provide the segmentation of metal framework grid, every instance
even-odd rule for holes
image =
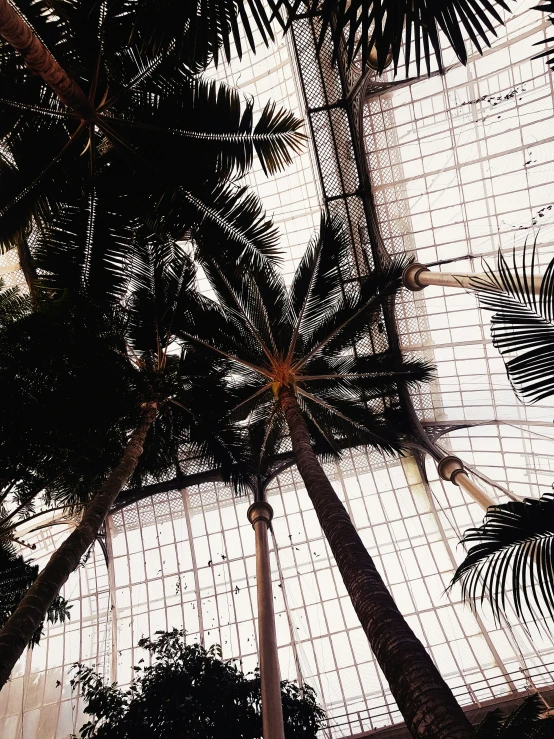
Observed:
[[[249,500],[236,498],[220,482],[189,476],[185,490],[168,481],[161,492],[144,491],[111,517],[106,532],[107,566],[99,546],[69,582],[65,594],[76,604],[72,621],[64,627],[50,627],[45,645],[27,656],[15,671],[9,688],[0,693],[0,725],[5,739],[64,739],[84,722],[79,697],[68,692],[69,666],[78,659],[97,665],[103,673],[125,685],[132,679],[132,666],[142,655],[135,649],[139,637],[161,628],[185,626],[191,640],[222,643],[225,656],[238,658],[248,670],[257,664],[254,550],[253,534],[245,516]],[[443,592],[461,552],[455,547],[461,530],[481,519],[480,511],[452,486],[438,480],[434,464],[428,462],[426,481],[420,459],[385,460],[379,455],[362,449],[348,451],[340,463],[326,468],[399,605],[463,704],[474,703],[553,683],[554,644],[544,629],[529,638],[519,625],[498,625],[472,615],[454,595],[447,599]],[[313,684],[329,715],[328,736],[347,736],[397,722],[400,716],[364,639],[296,470],[290,469],[274,480],[267,493],[275,512],[273,532],[273,573],[282,676]],[[352,265],[354,278],[371,266],[379,232],[384,233],[377,257],[412,249],[417,242],[409,174],[391,199],[391,177],[400,182],[404,144],[388,137],[405,114],[402,94],[418,97],[417,87],[406,86],[347,108],[341,101],[353,82],[330,67],[323,54],[316,65],[312,31],[306,19],[298,19],[293,40],[305,63],[299,74],[310,86],[314,147],[329,209],[348,220],[354,246]],[[470,298],[441,292],[408,297],[396,309],[397,336],[404,349],[427,352],[439,362],[438,384],[412,402],[423,425],[433,438],[459,452],[492,481],[535,496],[550,483],[552,433],[546,423],[550,410],[521,408],[513,401],[483,409],[481,390],[463,388],[469,356],[454,357],[463,341],[449,315],[462,314],[477,327],[487,362],[471,369],[488,383],[494,367],[494,392],[501,377],[486,338],[486,323]],[[66,533],[60,528],[45,528],[28,536],[44,558]],[[362,126],[368,155],[383,163],[380,173],[370,157],[371,189],[377,210],[368,209],[368,181],[359,176]],[[454,369],[463,398],[453,403],[448,385]],[[388,335],[377,326],[372,338],[375,348],[385,348]],[[449,318],[447,330],[436,319],[443,314]],[[434,262],[447,254],[438,252],[426,258]],[[372,133],[386,130],[384,142]],[[507,89],[505,80],[498,80],[500,90]],[[410,117],[423,111],[410,109]],[[502,492],[489,486],[490,494]]]

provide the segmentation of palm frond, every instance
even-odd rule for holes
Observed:
[[[550,262],[543,277],[538,296],[534,288],[538,255],[534,245],[530,255],[525,248],[521,267],[516,266],[515,253],[511,267],[502,253],[498,256],[496,273],[487,266],[487,279],[472,278],[471,284],[477,293],[481,307],[494,313],[491,319],[491,331],[493,343],[503,356],[508,354],[516,356],[506,361],[507,375],[516,393],[522,401],[536,402],[554,393],[554,259]]]
[[[47,220],[37,234],[33,255],[36,265],[43,273],[40,282],[42,288],[50,290],[85,292],[97,302],[116,301],[123,297],[127,288],[129,264],[136,240],[137,222],[129,219],[120,198],[102,199],[94,189],[74,199],[74,203],[67,203],[61,212]]]
[[[265,214],[261,202],[253,192],[249,192],[246,187],[219,186],[202,198],[191,192],[182,192],[182,202],[196,215],[189,217],[195,225],[193,232],[199,258],[215,253],[219,262],[243,269],[247,266],[263,263],[264,258],[277,259],[281,253],[278,248],[278,232],[270,219]],[[176,213],[174,215],[177,233],[182,230]]]
[[[201,63],[205,66],[210,58],[217,64],[219,60],[219,51],[222,46],[228,62],[231,57],[231,43],[235,44],[238,57],[242,57],[243,46],[241,37],[243,32],[251,49],[255,50],[254,29],[258,31],[266,45],[274,36],[265,3],[260,0],[240,0],[237,4],[226,0],[202,0],[198,2],[187,0],[180,2],[173,0],[145,0],[138,5],[130,0],[123,4],[132,20],[132,34],[129,40],[138,45],[147,54],[173,54],[192,63]],[[267,4],[278,23],[285,25],[273,1],[269,0]],[[156,23],[152,23],[153,16],[157,18]]]
[[[363,69],[367,68],[371,51],[375,50],[379,73],[384,70],[392,56],[395,72],[399,68],[402,53],[405,68],[408,75],[411,61],[415,56],[416,72],[420,74],[423,59],[427,72],[431,72],[433,59],[442,69],[442,58],[440,46],[440,33],[444,35],[460,61],[465,64],[468,58],[463,32],[465,31],[478,51],[482,52],[483,46],[490,46],[492,38],[497,36],[497,27],[503,23],[502,11],[510,12],[511,6],[504,0],[417,0],[355,0],[348,4],[343,0],[305,0],[302,4],[312,13],[318,13],[322,19],[320,44],[327,29],[331,28],[336,50],[339,46],[342,36],[346,36],[346,47],[349,63],[361,55]],[[298,4],[292,0],[282,0],[282,4],[292,13]]]
[[[304,355],[297,363],[298,369],[302,368],[312,357],[324,352],[328,356],[350,350],[362,337],[366,336],[369,326],[379,316],[382,306],[393,296],[400,286],[400,277],[406,264],[406,259],[397,259],[385,267],[373,271],[358,285],[351,285],[349,290],[344,292],[335,306],[324,315],[305,340]]]
[[[255,126],[252,113],[253,101],[247,99],[243,102],[238,91],[224,83],[192,77],[185,65],[170,65],[166,60],[144,63],[141,57],[134,54],[129,50],[126,57],[120,59],[124,68],[129,81],[103,108],[112,125],[125,131],[125,136],[150,157],[162,162],[183,162],[183,166],[194,167],[197,161],[206,168],[215,167],[222,177],[228,177],[234,172],[242,175],[251,167],[254,149],[266,173],[273,174],[291,162],[291,154],[300,153],[305,136],[300,130],[302,122],[291,113],[282,109],[276,110],[274,103],[268,102]]]
[[[510,739],[532,734],[533,729],[541,720],[541,715],[544,711],[544,705],[539,695],[535,694],[529,696],[518,706],[514,709],[506,719],[503,724],[501,736],[502,739]]]
[[[480,723],[476,726],[475,731],[478,739],[498,739],[502,728],[504,718],[501,709],[496,709],[487,713]]]
[[[259,342],[245,326],[244,322],[237,319],[235,301],[228,309],[202,295],[190,292],[187,296],[187,305],[177,325],[176,333],[179,340],[209,353],[213,358],[226,359],[233,362],[233,372],[240,372],[242,366],[265,376],[266,357]]]
[[[255,127],[253,134],[253,143],[265,174],[274,174],[292,162],[292,155],[301,153],[306,136],[300,129],[303,123],[289,111],[282,109],[276,110],[275,103],[268,102],[265,107],[258,122]]]
[[[137,231],[133,240],[133,248],[130,255],[128,290],[131,294],[125,303],[126,333],[129,343],[138,354],[149,353],[156,356],[157,364],[163,364],[169,346],[174,342],[179,323],[178,315],[187,305],[187,294],[193,287],[197,271],[192,261],[181,246],[170,239],[162,240],[142,229]]]
[[[546,50],[535,56],[532,58],[535,59],[544,58],[546,62],[550,67],[553,72],[554,70],[554,48],[549,46]],[[552,14],[549,18],[550,22],[554,26],[554,0],[548,0],[550,1],[535,7],[533,9]],[[551,36],[543,41],[537,42],[533,46],[538,46],[547,45],[554,42],[554,36]]]
[[[489,599],[495,619],[505,612],[508,599],[513,602],[517,616],[523,620],[536,620],[537,615],[554,618],[554,494],[550,493],[537,500],[527,499],[523,502],[512,502],[489,508],[483,525],[465,532],[462,543],[472,545],[465,559],[455,572],[451,585],[460,582],[463,597],[473,604]]]
[[[28,295],[22,295],[17,286],[6,288],[4,281],[0,276],[0,329],[8,324],[20,320],[31,311],[31,301]]]
[[[390,353],[364,355],[356,354],[333,356],[318,355],[310,360],[303,369],[302,373],[297,375],[297,382],[308,388],[313,392],[323,392],[330,390],[348,393],[355,389],[368,400],[397,392],[398,386],[414,387],[423,382],[428,382],[433,378],[434,368],[428,362],[418,359],[401,359]]]
[[[341,256],[348,250],[343,225],[338,218],[328,220],[325,214],[322,214],[318,235],[311,240],[295,273],[290,291],[291,297],[291,305],[295,327],[288,353],[291,358],[296,354],[298,338],[301,337],[301,347],[306,343],[306,339],[321,323],[326,315],[333,313],[343,293],[343,286],[340,267]]]

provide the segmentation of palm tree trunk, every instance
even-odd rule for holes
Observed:
[[[92,121],[97,116],[94,106],[76,82],[72,80],[54,58],[50,52],[18,13],[8,0],[0,0],[0,34],[10,46],[21,54],[27,66],[44,80],[57,95],[62,102],[69,107],[84,121]]]
[[[13,668],[38,627],[46,616],[49,608],[72,572],[76,569],[82,557],[94,542],[100,527],[121,490],[135,470],[143,449],[145,438],[156,416],[158,406],[154,401],[144,405],[140,423],[133,433],[118,465],[111,473],[85,512],[79,525],[52,556],[47,564],[0,632],[0,690],[6,682]]]
[[[320,464],[311,446],[309,432],[296,398],[290,388],[282,386],[279,397],[289,428],[292,446],[297,465],[358,617],[400,710],[413,737],[432,739],[468,739],[475,736],[474,730],[425,649],[402,616],[349,517]]]

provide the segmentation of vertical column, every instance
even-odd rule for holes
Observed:
[[[105,537],[107,557],[108,583],[110,599],[111,603],[110,607],[111,625],[111,661],[110,678],[111,682],[117,682],[117,675],[118,653],[117,643],[118,637],[118,616],[116,592],[116,585],[113,555],[112,539],[113,537],[113,523],[111,515],[106,518],[105,527]]]
[[[201,645],[205,647],[205,641],[201,594],[194,543],[190,513],[188,489],[182,489],[181,492],[183,503],[189,543],[190,547],[193,570],[193,575],[195,587],[199,628],[199,636]]]
[[[252,504],[248,509],[247,516],[254,529],[256,550],[256,569],[259,637],[263,735],[264,739],[284,739],[284,729],[280,685],[280,671],[278,657],[269,554],[268,531],[273,514],[273,510],[267,502],[260,501]]]

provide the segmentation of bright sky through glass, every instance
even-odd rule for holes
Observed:
[[[529,9],[537,0],[517,3],[517,10],[484,58],[472,57],[467,69],[455,65],[445,76],[426,79],[368,100],[364,120],[364,135],[382,233],[390,252],[412,251],[423,264],[458,258],[443,270],[482,272],[480,257],[492,258],[499,247],[507,251],[537,237],[543,266],[553,255],[554,218],[552,178],[554,151],[552,77],[542,60],[532,62],[533,42],[545,37],[540,14]],[[128,685],[140,655],[136,645],[141,636],[171,627],[186,628],[190,639],[222,644],[224,657],[240,659],[248,671],[257,665],[254,537],[245,515],[249,503],[222,486],[210,484],[156,496],[111,517],[107,531],[108,567],[99,546],[69,581],[65,593],[73,602],[72,620],[63,627],[50,627],[44,644],[22,659],[9,686],[0,693],[0,733],[4,739],[64,739],[83,723],[81,703],[69,690],[70,665],[79,658],[95,665],[112,680]],[[464,554],[456,544],[463,529],[480,522],[483,514],[456,486],[439,481],[434,463],[427,463],[428,484],[422,479],[413,459],[385,460],[378,454],[359,450],[346,453],[340,465],[327,465],[327,470],[399,605],[463,704],[553,682],[554,643],[542,627],[529,638],[513,618],[510,627],[473,614],[459,603],[459,593],[444,595],[453,568]],[[522,406],[509,386],[502,361],[490,343],[487,322],[473,296],[462,291],[431,287],[400,300],[397,314],[403,347],[437,363],[437,379],[413,399],[421,419],[439,428],[460,421],[480,424],[438,437],[438,443],[476,469],[480,482],[496,500],[507,501],[502,489],[535,497],[549,490],[553,479],[552,403]],[[312,684],[328,713],[331,737],[346,736],[400,720],[395,705],[358,624],[299,477],[290,469],[272,484],[269,500],[275,511],[272,567],[282,676]],[[281,231],[284,272],[289,278],[318,222],[320,205],[312,159],[308,148],[284,173],[267,179],[256,162],[250,178]],[[302,115],[287,41],[280,37],[275,45],[218,70],[216,75],[255,97],[255,113],[270,99]],[[67,532],[59,525],[23,536],[44,556]]]

